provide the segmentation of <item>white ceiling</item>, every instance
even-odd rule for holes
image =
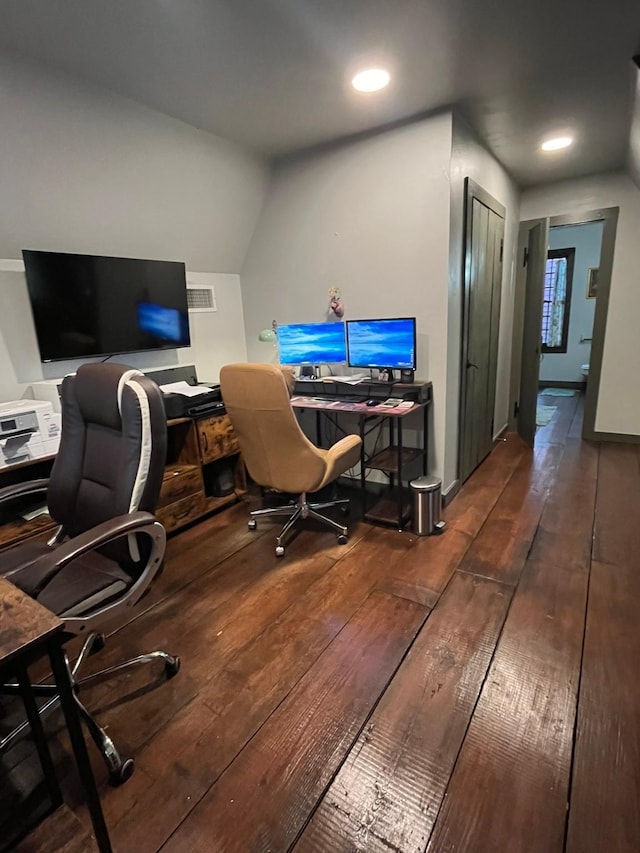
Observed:
[[[0,0],[0,46],[110,89],[194,125],[250,147],[269,156],[277,156],[454,104],[476,129],[491,150],[523,186],[622,167],[627,155],[632,99],[632,57],[640,45],[640,3],[636,0],[529,0],[213,0]],[[362,96],[351,91],[347,83],[355,67],[369,62],[384,63],[392,70],[392,85],[381,94]],[[542,135],[568,128],[578,139],[572,151],[543,156],[537,149]]]

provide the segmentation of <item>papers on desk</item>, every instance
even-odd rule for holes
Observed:
[[[204,385],[192,386],[185,381],[180,381],[176,382],[170,383],[164,385],[160,385],[160,389],[165,393],[170,393],[179,394],[183,396],[190,397],[198,396],[206,393],[214,389]]]
[[[348,384],[357,384],[369,377],[365,374],[355,374],[353,375],[336,375],[328,377],[324,377],[322,381],[331,382],[338,382]]]
[[[407,401],[391,398],[385,401],[381,400],[377,406],[366,406],[366,400],[356,401],[341,399],[333,399],[321,396],[311,397],[297,395],[290,398],[292,405],[296,408],[303,408],[320,409],[324,411],[331,411],[338,410],[356,414],[379,415],[403,415],[416,408],[417,404],[411,401]]]

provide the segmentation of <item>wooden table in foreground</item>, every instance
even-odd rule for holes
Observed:
[[[110,853],[111,847],[73,693],[62,646],[64,624],[60,619],[5,579],[0,577],[0,683],[16,675],[36,746],[53,808],[57,808],[62,802],[62,796],[28,675],[28,667],[41,657],[48,656],[58,690],[73,751],[88,805],[98,848],[103,853]]]

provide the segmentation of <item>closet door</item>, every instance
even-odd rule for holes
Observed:
[[[459,472],[460,481],[464,482],[491,450],[493,443],[502,274],[502,260],[504,240],[504,208],[479,187],[468,180],[466,198],[465,263],[463,308]]]

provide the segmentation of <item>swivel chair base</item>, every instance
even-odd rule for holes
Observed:
[[[257,526],[257,518],[267,516],[290,515],[276,539],[276,545],[275,552],[276,556],[281,557],[285,555],[284,539],[292,529],[299,519],[313,518],[337,531],[338,544],[347,544],[347,527],[318,512],[318,510],[335,507],[339,507],[348,513],[349,499],[335,500],[317,503],[308,503],[306,493],[302,493],[296,503],[278,507],[259,509],[250,512],[249,529],[255,530]]]
[[[129,779],[134,772],[135,766],[132,758],[123,758],[107,733],[96,721],[78,698],[78,692],[83,686],[103,682],[129,668],[162,660],[167,679],[176,675],[180,667],[180,659],[161,651],[156,651],[133,658],[82,678],[78,678],[78,673],[83,663],[90,654],[101,650],[104,646],[104,636],[93,632],[87,638],[76,661],[71,668],[65,654],[76,703],[82,719],[95,743],[102,755],[107,767],[110,785],[115,786],[120,785]],[[56,686],[52,684],[34,684],[31,689],[35,696],[50,697],[39,709],[40,716],[45,717],[55,709],[60,701]],[[6,749],[29,729],[29,723],[25,721],[0,740],[0,752]],[[21,693],[18,683],[0,684],[0,694],[13,695]]]

